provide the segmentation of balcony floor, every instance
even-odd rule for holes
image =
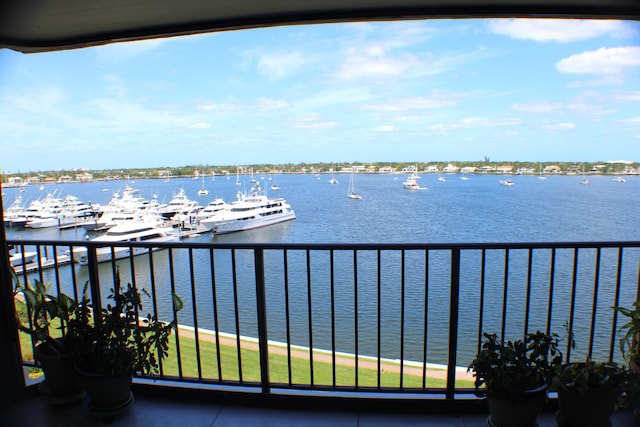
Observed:
[[[53,406],[41,395],[28,398],[0,416],[0,424],[5,427],[67,427],[74,426],[91,427],[96,426],[129,427],[170,426],[185,427],[266,427],[281,426],[294,427],[298,426],[311,427],[320,426],[343,427],[381,427],[385,426],[402,427],[416,426],[427,427],[453,427],[486,426],[487,414],[472,414],[432,415],[366,413],[358,412],[345,412],[274,409],[257,407],[247,407],[213,403],[194,402],[192,403],[136,394],[134,404],[125,412],[115,417],[104,419],[95,416],[88,411],[86,399],[77,403],[63,406]],[[634,427],[632,414],[628,411],[614,413],[612,427]],[[549,427],[556,426],[553,413],[543,413],[538,418],[539,427]]]

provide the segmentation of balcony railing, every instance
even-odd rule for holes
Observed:
[[[158,379],[195,387],[242,386],[267,394],[288,390],[296,394],[310,390],[347,393],[360,397],[364,393],[393,393],[398,397],[419,394],[451,400],[472,395],[472,379],[465,369],[479,349],[483,330],[514,340],[536,330],[574,336],[577,344],[574,350],[563,340],[565,360],[595,359],[620,360],[618,328],[621,320],[611,306],[632,306],[640,287],[640,242],[537,243],[505,244],[274,244],[174,243],[154,244],[155,252],[146,244],[117,244],[131,248],[126,258],[97,264],[95,241],[10,241],[19,252],[38,252],[33,264],[18,268],[20,280],[50,282],[52,290],[78,298],[85,283],[89,282],[93,304],[100,308],[113,286],[117,267],[122,281],[149,292],[143,308],[162,320],[176,320],[181,328],[172,338],[170,356],[162,362]],[[88,265],[72,263],[70,255],[81,248],[88,248]],[[174,313],[170,293],[179,293],[186,308]],[[134,248],[145,248],[143,253],[134,257]],[[23,347],[24,356],[33,351]]]

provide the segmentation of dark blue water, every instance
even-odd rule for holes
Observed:
[[[286,198],[295,211],[298,219],[266,228],[214,237],[208,233],[190,241],[315,243],[320,242],[404,243],[615,241],[640,240],[640,177],[628,177],[626,183],[613,182],[612,177],[591,177],[591,185],[580,185],[581,176],[551,177],[543,181],[533,176],[514,176],[514,187],[500,186],[498,176],[471,176],[469,180],[461,180],[459,175],[448,175],[444,184],[434,175],[423,175],[419,183],[429,190],[409,191],[402,188],[403,175],[356,175],[356,184],[363,200],[347,199],[348,175],[338,175],[339,185],[328,184],[330,176],[300,175],[257,176],[266,188],[276,182],[282,190],[268,194]],[[449,291],[449,254],[432,252],[428,261],[428,289],[424,291],[425,264],[424,253],[406,253],[403,300],[399,253],[385,255],[381,263],[380,292],[377,286],[377,261],[373,253],[361,253],[358,258],[358,284],[354,285],[352,254],[339,254],[334,261],[334,289],[332,295],[327,253],[311,254],[309,275],[303,253],[290,253],[287,282],[292,343],[309,346],[309,317],[315,347],[331,348],[331,303],[335,308],[336,350],[354,353],[353,331],[357,321],[359,353],[376,355],[378,300],[382,315],[380,327],[383,342],[383,357],[399,358],[400,336],[404,332],[405,359],[421,359],[425,319],[428,324],[428,360],[435,362],[446,362]],[[222,250],[215,255],[218,330],[232,333],[236,332],[235,303],[239,304],[239,334],[256,336],[255,294],[253,255],[249,250],[236,252],[236,284],[231,273],[231,254]],[[208,251],[194,252],[195,301],[190,286],[191,271],[187,251],[173,252],[177,291],[188,303],[179,321],[214,330],[212,278]],[[471,252],[462,257],[461,297],[460,364],[464,365],[474,355],[477,332],[481,254]],[[217,196],[231,202],[237,190],[234,178],[217,177],[215,182],[204,180],[210,195],[202,197],[196,195],[203,181],[189,178],[170,180],[139,180],[132,184],[147,199],[155,194],[166,203],[180,188],[203,205]],[[269,338],[285,342],[286,300],[282,253],[265,253]],[[506,333],[518,334],[522,329],[526,282],[527,253],[511,253]],[[484,330],[500,332],[504,276],[503,253],[489,254],[487,259]],[[594,251],[583,251],[579,263],[576,331],[579,337],[588,334],[593,296]],[[557,251],[553,323],[559,330],[567,317],[572,281],[573,252]],[[595,336],[608,337],[611,323],[610,308],[616,277],[615,264],[617,253],[604,250],[598,292],[606,297],[598,302],[598,325]],[[549,253],[533,259],[531,327],[545,327],[549,280]],[[86,202],[107,203],[114,191],[124,188],[124,181],[49,186],[43,191],[75,195]],[[621,302],[629,307],[636,292],[639,253],[631,250],[625,253]],[[9,239],[85,239],[85,230],[8,230]],[[166,250],[153,254],[157,285],[164,298],[157,303],[166,309],[170,275]],[[148,259],[137,257],[135,277],[139,284],[150,287]],[[39,197],[44,193],[34,186],[22,193],[24,199]],[[18,189],[5,189],[5,207],[18,195]],[[86,279],[86,267],[75,266],[80,284]],[[105,278],[111,273],[109,265],[99,266]],[[403,303],[407,315],[403,320],[398,311]],[[608,348],[608,341],[595,353],[604,354]],[[123,269],[123,280],[130,281],[133,276]]]

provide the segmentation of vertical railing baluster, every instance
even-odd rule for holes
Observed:
[[[77,279],[76,270],[74,267],[73,252],[73,248],[75,247],[70,245],[69,248],[70,263],[69,264],[70,268],[70,272],[72,284],[73,294],[74,301],[78,301]]]
[[[312,297],[311,274],[310,251],[309,249],[306,249],[306,263],[307,285],[307,293],[308,315],[309,348],[309,356],[310,378],[310,386],[314,386],[314,368],[313,345],[313,327],[312,304]]]
[[[220,382],[223,380],[220,341],[220,333],[218,315],[218,307],[217,292],[216,275],[214,249],[210,247],[209,252],[211,275],[211,284],[213,304],[213,317],[215,334],[216,360],[218,380]]]
[[[505,250],[504,268],[503,289],[502,312],[501,334],[501,338],[505,340],[506,330],[507,304],[508,294],[508,287],[509,265],[509,259],[510,251],[507,247]]]
[[[401,259],[400,270],[401,274],[400,287],[400,338],[400,371],[399,386],[402,391],[404,384],[404,343],[405,339],[404,335],[405,319],[405,282],[406,278],[405,273],[405,251],[403,248],[401,251]]]
[[[288,278],[289,274],[288,267],[288,250],[283,248],[283,272],[284,276],[285,310],[286,334],[287,358],[288,385],[290,386],[293,384],[292,375],[291,341],[291,330],[289,296],[289,282]]]
[[[180,346],[180,339],[179,326],[178,315],[172,303],[172,309],[177,331],[175,339],[178,371],[179,378],[183,378],[182,358]],[[170,287],[172,294],[176,292],[175,276],[174,272],[173,249],[175,248],[168,248],[169,275],[170,283]]]
[[[623,250],[622,245],[618,249],[618,255],[616,273],[616,285],[614,298],[614,302],[613,306],[617,307],[620,306],[620,294],[622,274]],[[615,341],[614,339],[617,328],[617,311],[614,311],[614,315],[612,325],[611,338],[609,354],[609,361],[613,360],[614,354]]]
[[[157,298],[157,292],[155,276],[155,269],[153,255],[153,251],[149,251],[148,254],[149,267],[150,281],[151,294],[153,310],[153,316],[157,319],[159,319],[158,305]],[[164,373],[163,358],[157,357],[160,378],[164,377]]]
[[[268,339],[267,310],[266,301],[265,278],[264,249],[257,247],[254,251],[256,298],[257,320],[261,382],[262,394],[270,394],[269,358]]]
[[[429,250],[425,248],[424,257],[425,255],[424,286],[424,306],[423,310],[424,318],[423,325],[424,323],[423,335],[422,358],[423,362],[422,383],[422,390],[426,389],[427,367],[427,353],[428,331],[428,319],[429,281]]]
[[[448,360],[445,397],[450,400],[454,398],[455,392],[456,369],[457,357],[458,333],[459,311],[460,285],[460,247],[451,248],[450,295],[449,325],[448,342]]]
[[[552,333],[552,321],[553,301],[555,278],[556,247],[552,247],[551,250],[550,264],[549,279],[549,291],[548,298],[547,317],[546,334],[549,335]]]
[[[234,305],[235,326],[236,332],[236,346],[238,358],[238,371],[239,381],[242,385],[243,381],[242,365],[241,342],[241,337],[239,315],[238,288],[237,277],[236,254],[236,250],[232,248],[231,252],[233,293]]]
[[[358,389],[359,387],[359,351],[358,308],[358,277],[357,256],[358,252],[354,248],[353,255],[354,286],[354,321],[355,343],[355,388]]]
[[[195,358],[196,356],[197,371],[198,379],[202,381],[202,365],[200,347],[200,339],[197,310],[197,303],[196,284],[194,268],[193,248],[188,248],[188,258],[189,262],[192,308],[192,318],[194,330]]]
[[[589,336],[588,353],[588,358],[591,359],[592,358],[595,335],[596,316],[597,308],[598,295],[600,272],[601,248],[597,246],[596,251],[596,263],[594,275],[593,298],[591,324]]]
[[[567,332],[572,338],[574,329],[574,322],[575,306],[576,302],[578,266],[579,253],[578,248],[574,248],[573,270],[572,273],[572,283],[570,299],[569,319],[568,324],[568,330]],[[573,342],[569,338],[567,344],[566,357],[566,361],[569,362],[571,361],[571,349]]]
[[[332,373],[332,385],[335,389],[337,383],[336,382],[337,377],[336,370],[336,335],[335,312],[335,292],[334,255],[334,251],[332,248],[330,251],[330,279],[331,321],[331,331]]]
[[[98,313],[102,311],[102,307],[101,298],[99,277],[97,256],[96,251],[96,246],[87,247],[88,265],[87,263],[90,292],[90,296],[92,303],[92,310]],[[100,322],[100,316],[95,316],[95,321]]]
[[[377,306],[377,389],[380,390],[381,386],[381,376],[382,372],[381,355],[382,348],[381,347],[381,279],[381,253],[380,249],[376,249],[377,257],[376,263],[377,269],[377,292],[376,296]]]
[[[478,324],[477,347],[477,353],[479,353],[481,349],[483,335],[484,309],[485,288],[486,274],[486,248],[482,248],[481,253],[481,263],[479,299],[479,315]]]
[[[530,300],[531,296],[532,276],[532,269],[533,253],[532,248],[528,248],[528,254],[527,277],[525,297],[525,310],[524,327],[523,336],[526,336],[528,333],[530,318],[530,308],[531,302]]]

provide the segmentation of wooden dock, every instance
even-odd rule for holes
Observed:
[[[20,274],[24,272],[25,268],[28,273],[41,269],[45,269],[52,268],[57,265],[59,266],[68,264],[72,261],[70,256],[66,255],[57,255],[57,260],[44,257],[40,258],[38,262],[34,262],[30,263],[25,266],[21,265],[14,267],[16,274]]]

